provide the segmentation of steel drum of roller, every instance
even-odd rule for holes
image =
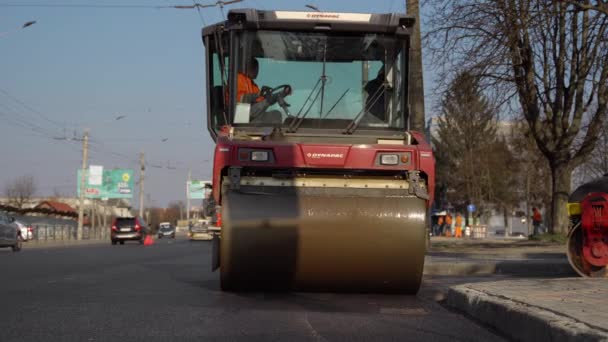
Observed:
[[[608,173],[602,177],[581,185],[569,196],[567,208],[571,223],[568,236],[567,251],[568,260],[575,271],[583,277],[608,278]]]
[[[223,196],[223,225],[220,245],[221,283],[224,290],[270,289],[285,290],[416,293],[420,286],[424,264],[426,219],[426,202],[393,184],[382,183],[383,189],[365,180],[367,187],[350,185],[339,188],[330,186],[326,180],[320,180],[316,185],[311,182],[305,186],[242,186],[237,189],[225,189]]]

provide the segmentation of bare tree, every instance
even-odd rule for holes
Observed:
[[[34,177],[30,175],[26,175],[18,178],[13,182],[5,186],[5,194],[8,199],[9,203],[19,209],[23,209],[24,205],[29,201],[36,191],[36,182]]]
[[[568,223],[565,209],[570,187],[572,170],[586,159],[594,149],[608,111],[608,16],[597,10],[588,10],[565,0],[463,0],[457,1],[435,2],[430,21],[431,30],[427,35],[427,41],[436,61],[445,66],[444,77],[464,69],[481,78],[485,87],[504,95],[505,102],[518,106],[530,129],[530,133],[539,149],[547,160],[551,169],[552,189],[551,218],[549,226],[552,232],[566,232]],[[588,117],[589,125],[583,125],[583,117]],[[578,1],[585,6],[592,1]]]
[[[526,204],[526,220],[528,228],[528,233],[532,234],[531,225],[532,207],[543,208],[549,208],[551,204],[551,172],[547,160],[536,145],[526,122],[519,121],[512,127],[509,138],[509,145],[515,157],[517,170],[517,185],[522,189],[523,195],[521,198]]]
[[[573,5],[585,10],[593,10],[597,11],[606,15],[608,15],[608,3],[604,0],[587,1],[575,0],[566,0],[566,2]]]
[[[600,133],[595,148],[589,157],[587,161],[585,161],[577,171],[581,184],[588,181],[601,177],[606,174],[608,174],[608,121],[606,121],[603,128]]]
[[[485,212],[495,207],[508,212],[518,203],[517,192],[513,186],[516,170],[513,156],[505,140],[499,138],[497,130],[496,109],[483,94],[476,78],[467,73],[462,73],[452,83],[443,97],[437,131],[433,140],[437,164],[437,177],[441,182],[438,187],[442,191],[447,192],[447,199],[458,208],[463,208],[470,203],[476,204],[480,212]],[[444,197],[439,194],[438,199]]]

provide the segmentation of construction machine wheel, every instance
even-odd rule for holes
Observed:
[[[583,255],[583,230],[580,223],[570,229],[567,242],[567,254],[569,262],[575,271],[582,277],[603,278],[608,277],[607,266],[595,266],[586,261]]]
[[[219,243],[221,288],[228,291],[243,290],[295,290],[318,291],[416,293],[420,287],[426,249],[426,201],[399,191],[380,189],[345,189],[270,187],[251,187],[247,189],[227,190],[223,192],[222,216],[224,220]]]

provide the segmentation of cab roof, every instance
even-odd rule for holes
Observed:
[[[410,34],[415,21],[415,17],[400,13],[389,13],[381,14],[359,13],[319,12],[295,11],[271,11],[251,9],[237,9],[229,11],[227,21],[203,28],[203,35],[213,34],[218,26],[223,26],[226,30],[237,29],[304,31],[306,31],[366,33],[401,34],[405,35]]]

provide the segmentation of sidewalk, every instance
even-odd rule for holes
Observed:
[[[84,246],[91,245],[110,244],[109,238],[104,239],[77,240],[31,240],[23,243],[23,249],[25,250],[29,249],[44,248],[58,248],[67,247]]]
[[[502,333],[514,339],[524,341],[608,341],[608,283],[607,279],[569,278],[565,279],[535,279],[480,282],[455,286],[448,291],[447,305],[471,316],[475,319],[493,327]]]
[[[526,239],[506,238],[469,239],[438,237],[431,237],[431,246],[429,252],[437,254],[446,253],[454,254],[456,253],[467,254],[471,256],[480,255],[510,256],[515,258],[530,257],[537,255],[544,257],[548,255],[565,255],[566,249],[565,245],[558,244],[539,241],[531,241]]]
[[[419,295],[437,301],[445,300],[451,287],[468,283],[485,282],[517,278],[562,278],[576,275],[568,262],[564,246],[559,244],[517,239],[488,239],[476,240],[436,237],[432,237],[431,246],[426,255],[423,280],[424,284]]]
[[[554,244],[524,240],[490,239],[474,240],[437,237],[432,237],[431,246],[427,254],[425,263],[424,274],[432,276],[463,276],[502,275],[536,277],[569,276],[575,274],[568,262],[564,245]]]

